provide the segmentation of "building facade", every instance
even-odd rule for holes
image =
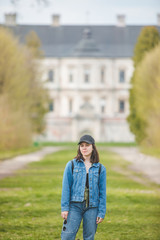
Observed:
[[[47,59],[43,60],[42,65],[44,69],[44,80],[49,79],[45,86],[49,91],[52,100],[49,107],[49,112],[46,117],[46,133],[45,137],[47,140],[62,141],[70,140],[72,141],[76,140],[79,136],[85,133],[92,134],[99,141],[135,141],[129,130],[126,118],[129,112],[129,107],[128,100],[129,96],[130,80],[133,70],[132,62],[130,58],[126,59],[84,58],[63,58],[61,59]]]

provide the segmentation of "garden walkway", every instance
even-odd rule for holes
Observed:
[[[137,147],[107,147],[107,150],[109,150],[118,154],[123,158],[131,163],[130,168],[135,171],[142,173],[151,181],[155,183],[160,184],[160,159],[158,159],[154,157],[140,153]]]
[[[29,163],[32,162],[40,161],[42,159],[48,154],[50,154],[54,152],[58,151],[62,149],[62,147],[45,147],[41,149],[41,150],[27,154],[18,156],[11,159],[5,160],[0,163],[0,179],[1,179],[7,176],[11,175],[17,170],[22,168]]]

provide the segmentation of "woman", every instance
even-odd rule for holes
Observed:
[[[95,141],[91,135],[85,135],[80,138],[78,152],[77,156],[71,161],[67,163],[64,173],[63,180],[62,194],[61,203],[61,215],[64,220],[61,236],[61,240],[74,240],[78,231],[82,218],[83,220],[83,236],[84,240],[94,240],[94,236],[96,232],[97,225],[102,222],[105,216],[106,210],[106,170],[104,166],[99,163],[99,156],[97,150],[95,146]]]

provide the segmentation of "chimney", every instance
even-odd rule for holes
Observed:
[[[160,13],[158,13],[157,16],[157,25],[160,26]]]
[[[16,13],[6,13],[5,16],[5,24],[8,26],[15,26],[16,25],[16,21],[17,15]]]
[[[121,14],[122,15],[117,15],[117,26],[120,27],[125,27],[126,26],[125,19],[125,15]]]
[[[52,16],[52,26],[56,27],[60,26],[60,15],[59,14],[55,14],[53,15]]]

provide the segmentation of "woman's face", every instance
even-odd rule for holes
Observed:
[[[91,156],[93,148],[92,144],[86,143],[87,142],[82,142],[80,145],[80,151],[84,157],[88,157]]]

